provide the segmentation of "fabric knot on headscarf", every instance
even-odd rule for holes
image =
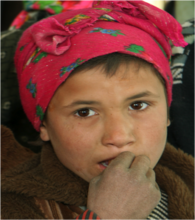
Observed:
[[[152,25],[161,31],[168,40],[172,40],[173,44],[182,46],[186,46],[186,42],[182,41],[182,36],[175,32],[173,26],[172,19],[166,19],[166,22],[163,21],[164,15],[163,11],[151,5],[150,6],[149,11],[147,5],[143,5],[143,2],[137,1],[94,1],[93,6],[94,11],[88,11],[84,14],[79,14],[69,19],[63,24],[59,23],[54,17],[42,20],[32,27],[31,33],[38,47],[45,52],[50,53],[55,55],[59,55],[63,53],[69,49],[71,45],[71,39],[74,35],[79,33],[81,29],[87,26],[92,26],[101,16],[106,15],[110,16],[118,22],[128,24],[132,24],[133,20],[129,21],[130,16],[136,19],[136,24],[133,25],[137,26],[143,29],[149,29],[149,26]],[[128,15],[128,17],[123,17],[116,12],[120,12]],[[167,49],[171,50],[167,48],[165,50],[167,54]],[[177,28],[181,30],[179,26]]]

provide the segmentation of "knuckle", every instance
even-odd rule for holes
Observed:
[[[135,164],[137,164],[137,165],[141,170],[143,166],[144,169],[149,169],[150,164],[150,160],[147,156],[141,155],[140,155],[136,157],[134,161],[135,161]]]
[[[145,155],[140,155],[138,156],[137,156],[139,161],[145,164],[150,164],[150,160],[149,157],[148,157]]]
[[[147,180],[147,181],[144,182],[144,188],[148,193],[152,195],[155,194],[156,189],[153,183],[152,182]]]
[[[154,200],[154,201],[158,202],[159,200],[160,202],[161,194],[160,190],[156,188],[154,184],[151,182],[148,183],[148,188],[151,193]]]
[[[134,153],[129,151],[124,151],[126,152],[122,152],[122,154],[127,154],[125,155],[130,156],[134,157],[136,155]]]
[[[111,167],[108,167],[105,171],[105,175],[107,179],[111,180],[115,181],[114,180],[119,182],[126,179],[127,177],[128,179],[128,172],[124,168],[122,164],[118,163],[119,164],[115,164]]]
[[[153,169],[149,168],[147,173],[147,177],[154,178],[155,180],[156,176],[155,171]]]
[[[152,182],[149,181],[148,184],[148,189],[153,192],[154,192],[155,188]]]
[[[129,151],[123,151],[125,152],[121,152],[118,156],[118,158],[124,159],[127,158],[134,158],[135,156],[135,154]]]
[[[123,166],[119,163],[114,164],[112,167],[111,166],[109,170],[108,167],[106,171],[108,171],[107,174],[108,175],[113,176],[111,177],[116,177],[117,175],[117,177],[123,173],[124,171],[123,170]]]

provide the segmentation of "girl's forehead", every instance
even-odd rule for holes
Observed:
[[[126,69],[125,65],[121,65],[121,66],[112,77],[107,77],[104,71],[99,68],[94,68],[86,71],[78,72],[64,82],[57,90],[51,101],[51,106],[59,106],[59,102],[63,105],[72,103],[80,100],[93,101],[104,102],[109,99],[114,101],[117,100],[123,102],[127,97],[134,96],[138,94],[146,95],[148,96],[153,94],[157,96],[164,90],[162,84],[150,67],[140,67],[138,71],[130,68]]]

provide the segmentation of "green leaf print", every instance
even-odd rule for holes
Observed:
[[[126,47],[126,51],[127,50],[131,52],[137,53],[141,53],[141,51],[145,51],[143,47],[135,44],[132,44],[128,47]]]
[[[81,60],[79,57],[77,60],[68,66],[64,67],[63,66],[60,70],[60,77],[64,75],[66,73],[71,71],[85,61],[86,60]]]
[[[32,62],[34,63],[38,63],[42,58],[47,56],[47,53],[45,52],[43,52],[39,54]]]
[[[99,28],[95,28],[88,33],[99,32],[100,32],[104,34],[108,34],[115,37],[119,35],[126,35],[122,33],[121,34],[120,30],[107,29]]]
[[[40,117],[40,120],[43,120],[44,114],[42,107],[39,105],[37,105],[36,108],[36,115]]]
[[[21,52],[24,48],[24,47],[23,45],[20,49]]]

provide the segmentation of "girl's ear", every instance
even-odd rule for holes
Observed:
[[[41,126],[40,127],[40,138],[44,141],[49,141],[50,139],[47,129],[44,122],[43,122]]]

